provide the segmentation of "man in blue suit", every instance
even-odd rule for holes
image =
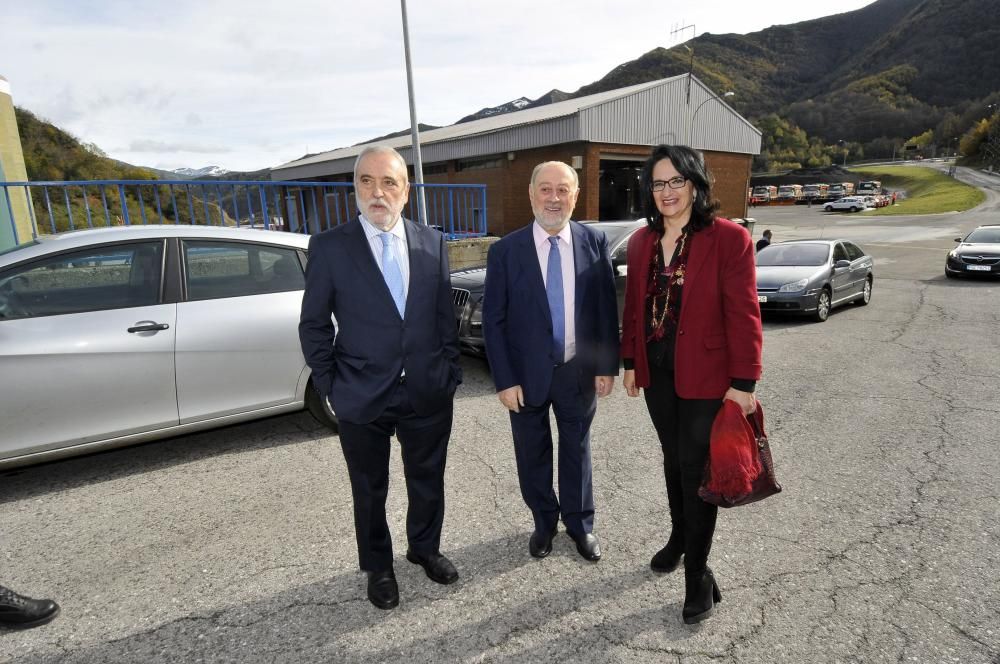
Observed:
[[[529,540],[529,552],[538,559],[549,555],[560,516],[580,555],[591,562],[601,559],[600,543],[593,533],[594,511],[589,433],[598,398],[610,394],[619,366],[619,343],[615,284],[605,234],[570,220],[579,192],[577,172],[562,162],[546,162],[535,167],[528,190],[535,222],[498,240],[489,250],[482,319],[487,353],[498,397],[510,414],[521,493],[534,518],[534,531]],[[559,498],[553,490],[553,449],[549,418],[550,406],[554,412],[559,435]]]
[[[451,293],[448,259],[444,236],[437,231],[401,218],[409,190],[405,160],[392,148],[377,145],[364,148],[355,163],[354,180],[360,219],[311,237],[299,331],[301,343],[317,393],[326,396],[339,421],[340,439],[351,481],[360,568],[368,573],[368,597],[374,605],[385,610],[399,605],[398,587],[394,576],[392,544],[385,511],[391,435],[395,434],[400,442],[408,496],[406,560],[422,566],[431,580],[447,585],[459,579],[455,567],[439,551],[445,504],[443,486],[447,448],[452,425],[454,392],[461,381],[458,340]]]

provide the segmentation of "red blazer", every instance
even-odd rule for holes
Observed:
[[[675,388],[679,397],[690,399],[716,399],[724,397],[732,378],[759,380],[761,374],[762,330],[756,287],[754,246],[750,235],[744,228],[729,220],[718,218],[713,224],[692,236],[685,278],[675,348]],[[636,386],[646,388],[651,382],[646,350],[645,317],[645,298],[651,260],[659,235],[647,227],[636,232],[630,240],[627,252],[627,276],[622,328],[621,357],[634,360]]]

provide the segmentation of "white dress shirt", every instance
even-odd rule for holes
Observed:
[[[568,361],[575,357],[576,346],[575,333],[575,274],[574,255],[570,225],[568,224],[557,234],[563,285],[565,324],[565,354],[564,361]],[[536,221],[532,223],[533,237],[535,244],[543,281],[547,285],[547,272],[549,255],[551,250],[550,235]]]
[[[390,245],[401,271],[404,287],[404,300],[408,293],[410,268],[408,258],[408,247],[404,224],[401,217],[388,233],[393,236]],[[364,230],[371,250],[380,271],[384,273],[382,258],[383,244],[381,238],[383,231],[366,219],[363,215],[359,215]]]

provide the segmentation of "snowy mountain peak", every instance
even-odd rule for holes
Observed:
[[[220,176],[230,172],[229,170],[216,166],[207,166],[199,169],[185,168],[174,169],[172,172],[186,177],[196,178],[206,176]]]

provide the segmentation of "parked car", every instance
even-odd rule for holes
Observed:
[[[847,210],[851,212],[855,212],[866,209],[871,206],[860,196],[846,196],[837,200],[828,202],[824,204],[824,209],[828,212],[840,210]]]
[[[485,358],[485,345],[482,334],[482,299],[484,291],[486,269],[484,265],[471,268],[456,270],[451,273],[452,292],[461,347],[464,353]],[[608,240],[609,250],[615,275],[618,304],[619,322],[624,306],[624,292],[627,266],[626,255],[628,240],[638,229],[646,225],[645,219],[634,221],[585,221],[581,223],[590,224],[604,232]]]
[[[945,267],[945,275],[951,278],[959,276],[993,276],[1000,275],[1000,224],[980,226],[973,230],[964,238],[954,238],[960,244],[948,254]]]
[[[304,280],[308,236],[271,231],[214,227],[153,225],[79,231],[44,237],[0,254],[0,467],[27,464],[200,430],[306,408],[334,430],[337,418],[313,390],[299,344],[297,330]]]
[[[826,321],[833,307],[852,302],[866,306],[872,297],[874,259],[855,244],[846,240],[798,240],[771,244],[756,254],[758,299],[762,312],[770,311],[809,315],[818,322]]]

